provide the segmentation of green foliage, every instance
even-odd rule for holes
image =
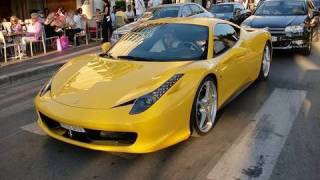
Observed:
[[[122,8],[125,12],[126,8],[126,2],[122,0],[117,0],[115,3],[116,7],[122,7]]]

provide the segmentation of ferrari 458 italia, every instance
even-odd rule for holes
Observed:
[[[104,52],[99,55],[86,55],[75,58],[64,65],[41,90],[34,101],[39,116],[38,121],[39,126],[50,136],[61,141],[75,145],[96,150],[121,152],[140,153],[152,152],[172,145],[185,140],[192,134],[199,136],[207,134],[213,128],[218,110],[237,94],[257,79],[263,80],[268,77],[271,65],[272,55],[271,35],[268,31],[261,29],[244,29],[230,22],[211,18],[174,18],[149,21],[141,24],[125,35],[115,44],[111,47],[108,43],[103,45]]]

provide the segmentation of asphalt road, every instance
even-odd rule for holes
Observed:
[[[33,105],[33,99],[40,88],[49,78],[51,74],[42,74],[5,87],[0,87],[0,179],[113,179],[117,180],[136,179],[177,179],[181,180],[196,179],[219,179],[218,177],[225,179],[241,179],[310,180],[320,179],[320,111],[320,41],[314,45],[312,55],[308,57],[295,53],[283,52],[275,52],[269,81],[255,83],[219,112],[219,119],[214,129],[206,136],[199,138],[191,138],[184,142],[157,152],[143,155],[121,154],[93,151],[66,144],[55,140],[45,135],[36,127],[35,122],[37,118]],[[250,164],[253,154],[266,153],[270,155],[261,156],[257,164]],[[236,175],[239,171],[231,171],[241,167],[241,178]],[[268,129],[264,122],[273,122]],[[282,133],[275,134],[272,129],[277,129]],[[268,117],[262,116],[269,113]]]

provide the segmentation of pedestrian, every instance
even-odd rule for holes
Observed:
[[[126,15],[128,19],[128,22],[133,22],[134,20],[134,15],[135,17],[134,12],[132,9],[131,5],[128,5],[127,8]]]
[[[119,28],[125,25],[128,21],[128,19],[126,13],[124,12],[122,7],[116,7],[117,11],[115,15],[116,17],[116,27]]]
[[[142,16],[145,11],[146,10],[145,5],[143,0],[135,0],[136,17],[137,16],[138,17]]]
[[[110,40],[112,33],[113,29],[112,28],[112,20],[110,14],[110,8],[111,6],[109,1],[107,0],[105,2],[104,12],[104,16],[103,20],[102,29],[103,42],[110,42]]]

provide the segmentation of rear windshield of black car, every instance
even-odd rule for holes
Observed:
[[[259,6],[255,13],[255,15],[260,16],[282,16],[289,15],[306,15],[307,13],[306,3],[303,1],[265,1]]]
[[[151,19],[151,20],[163,18],[172,17],[178,17],[180,7],[178,6],[172,6],[168,7],[160,7],[151,9],[149,13],[147,13],[147,16],[149,17],[143,17],[146,18]]]
[[[214,5],[211,9],[210,11],[213,13],[232,13],[234,9],[234,5],[230,4],[221,4],[219,5]]]

